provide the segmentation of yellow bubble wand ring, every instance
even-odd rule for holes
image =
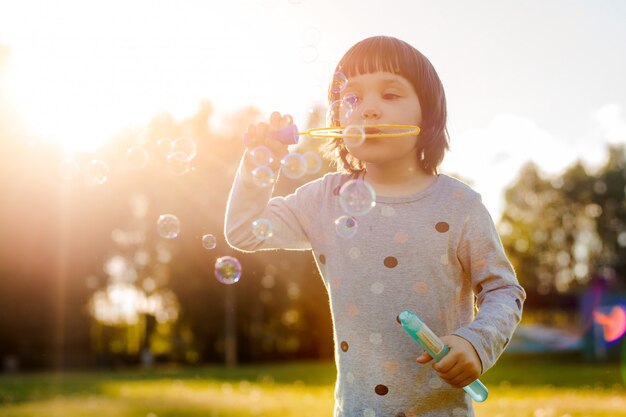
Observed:
[[[331,139],[338,138],[359,139],[363,138],[367,139],[380,138],[395,138],[409,136],[414,136],[420,134],[420,127],[413,125],[387,124],[357,125],[332,127],[312,128],[300,133],[295,124],[289,124],[280,129],[267,132],[269,137],[285,144],[297,144],[300,136],[307,136],[316,139]],[[244,141],[247,142],[247,134],[244,134]],[[390,132],[385,130],[393,130]]]

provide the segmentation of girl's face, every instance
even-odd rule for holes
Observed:
[[[349,114],[340,114],[340,126],[346,126],[354,125],[363,126],[378,124],[396,124],[421,126],[422,116],[420,101],[413,87],[408,80],[401,76],[393,73],[383,71],[356,75],[349,78],[347,86],[341,93],[341,98],[354,104],[354,110]],[[416,161],[415,150],[418,138],[414,136],[406,136],[397,138],[366,138],[362,143],[346,138],[344,141],[349,152],[361,161],[368,163],[378,163],[391,162],[400,158],[406,157]]]

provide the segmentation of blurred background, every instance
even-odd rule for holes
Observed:
[[[227,195],[243,150],[241,135],[248,124],[267,119],[272,110],[291,113],[301,129],[325,125],[325,94],[337,61],[351,45],[368,36],[383,34],[399,37],[423,51],[438,71],[448,94],[451,147],[442,171],[464,180],[480,192],[499,229],[504,246],[528,295],[524,318],[507,352],[577,352],[585,362],[612,364],[619,372],[625,355],[626,307],[626,59],[626,5],[619,1],[390,1],[239,0],[230,2],[168,1],[1,1],[0,5],[0,372],[11,374],[34,370],[60,370],[164,364],[236,364],[333,358],[330,315],[325,290],[309,252],[234,253],[222,237]],[[215,277],[214,264],[220,256],[235,256],[243,270],[239,283],[226,286]],[[319,169],[294,180],[281,175],[274,194],[287,195],[300,185],[333,170],[324,160]],[[170,236],[158,219],[169,213],[180,221]],[[318,142],[304,139],[293,151],[317,152]]]

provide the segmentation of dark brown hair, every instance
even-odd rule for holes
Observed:
[[[422,124],[418,138],[417,155],[419,164],[425,172],[435,174],[444,157],[445,152],[449,147],[448,133],[446,127],[447,114],[445,93],[440,79],[430,61],[419,51],[404,41],[388,36],[375,36],[363,40],[351,47],[337,64],[335,73],[342,73],[348,77],[380,71],[390,72],[404,77],[411,83],[420,101],[422,113]],[[326,157],[335,163],[340,171],[353,173],[364,170],[365,164],[350,154],[341,138],[336,138],[324,146],[323,150]],[[329,104],[339,100],[340,92],[332,87],[332,81],[328,93]],[[339,126],[339,121],[335,119],[331,121],[331,126]]]

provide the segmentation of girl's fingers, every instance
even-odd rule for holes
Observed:
[[[256,135],[257,141],[255,142],[259,145],[263,144],[267,135],[269,128],[268,124],[262,122],[257,124],[256,129]]]
[[[474,381],[472,378],[466,378],[459,382],[457,386],[461,388],[462,388],[468,385]]]
[[[281,121],[281,125],[284,126],[288,125],[293,124],[293,119],[291,115],[288,114],[284,114],[286,115],[283,115]]]
[[[246,147],[255,147],[256,139],[256,128],[254,124],[249,124],[247,128],[246,129],[244,136],[244,143]]]
[[[274,113],[273,111],[270,117],[270,128],[274,130],[276,130],[280,128],[281,117],[280,113],[275,111]]]

